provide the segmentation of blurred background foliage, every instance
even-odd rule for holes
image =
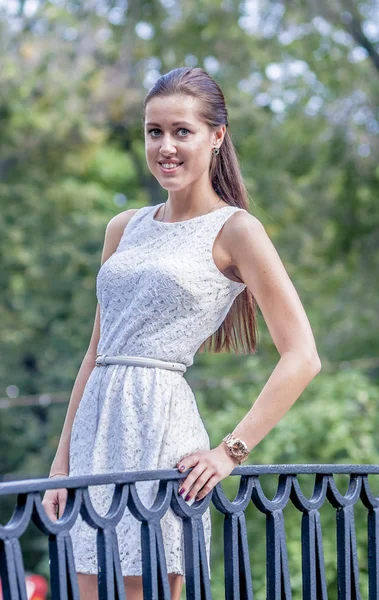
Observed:
[[[286,416],[252,452],[248,463],[379,463],[377,402],[379,377],[378,303],[379,165],[379,6],[377,1],[325,0],[284,1],[252,0],[198,0],[190,3],[173,0],[0,0],[0,220],[1,284],[0,323],[1,347],[0,438],[3,449],[0,466],[3,479],[46,476],[56,449],[73,381],[88,345],[96,307],[95,285],[106,224],[113,215],[126,209],[163,202],[167,195],[147,169],[141,118],[143,97],[159,76],[178,66],[201,66],[213,76],[224,91],[229,113],[230,129],[251,199],[250,211],[263,222],[299,294],[312,326],[323,368]],[[199,355],[186,377],[194,390],[213,446],[243,418],[267,381],[279,357],[263,319],[259,313],[260,341],[257,356]],[[248,520],[255,598],[265,598],[264,519],[252,508]],[[290,505],[285,515],[294,599],[301,598],[300,516]],[[48,575],[47,543],[34,528],[23,536],[26,568]],[[330,599],[336,598],[336,557],[333,543],[334,511],[325,506],[325,554]],[[358,506],[356,518],[363,596],[367,597],[366,515]],[[212,588],[215,598],[223,597],[222,543],[212,543]],[[214,539],[222,540],[222,517],[213,511]],[[238,478],[230,478],[221,484],[232,499]],[[2,523],[15,498],[2,501]],[[268,479],[267,494],[275,494],[275,481]]]

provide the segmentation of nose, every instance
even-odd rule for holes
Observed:
[[[161,146],[160,150],[161,154],[168,155],[166,154],[170,155],[176,152],[175,146],[173,144],[171,140],[170,136],[163,136],[161,139]]]

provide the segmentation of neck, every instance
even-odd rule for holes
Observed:
[[[175,220],[188,219],[205,214],[211,211],[221,203],[222,199],[214,192],[205,198],[199,200],[198,197],[195,202],[174,200],[169,196],[164,205],[164,212],[166,220]]]

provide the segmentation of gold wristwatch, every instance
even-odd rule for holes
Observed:
[[[221,440],[225,442],[228,447],[230,455],[238,460],[240,465],[248,458],[249,452],[246,443],[233,435],[234,434],[230,433]]]

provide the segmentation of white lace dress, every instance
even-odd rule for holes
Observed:
[[[134,355],[184,363],[189,368],[199,347],[223,322],[236,296],[245,289],[246,284],[231,281],[219,271],[212,257],[212,249],[216,236],[227,219],[241,208],[228,206],[183,222],[167,223],[154,220],[158,206],[145,206],[136,212],[127,225],[115,253],[103,264],[98,272],[96,290],[100,308],[100,337],[97,352],[112,355]],[[123,365],[95,366],[86,384],[73,424],[70,444],[69,475],[74,476],[128,471],[175,468],[181,458],[198,450],[210,449],[210,440],[199,412],[194,394],[182,373],[161,368]],[[141,523],[126,509],[123,518],[116,528],[123,576],[142,574],[140,533]],[[96,532],[79,516],[71,530],[76,571],[80,573],[98,574]],[[183,523],[170,507],[161,523],[168,572],[184,574]],[[104,517],[111,504],[114,485],[89,487],[90,499],[98,513]],[[146,507],[153,505],[159,481],[137,482],[137,490]],[[209,507],[203,517],[209,572],[211,523]]]

